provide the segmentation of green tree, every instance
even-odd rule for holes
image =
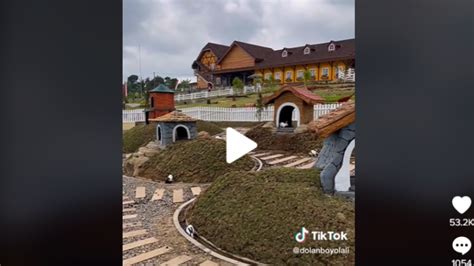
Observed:
[[[190,87],[191,80],[187,79],[186,79],[182,81],[178,84],[178,90],[183,91],[188,90]]]
[[[303,74],[303,80],[305,88],[307,88],[307,86],[309,82],[312,78],[311,73],[309,70],[305,70]]]

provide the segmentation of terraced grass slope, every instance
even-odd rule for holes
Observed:
[[[232,172],[220,177],[199,197],[197,201],[188,212],[188,221],[196,228],[197,232],[224,250],[265,263],[276,265],[353,265],[355,261],[355,255],[354,223],[355,215],[353,202],[323,194],[319,185],[319,173],[313,169],[305,170],[280,168],[256,172]],[[332,241],[319,241],[307,240],[301,244],[295,241],[294,236],[303,226],[311,231],[346,231],[349,241],[344,242]],[[299,254],[293,254],[293,247],[313,247],[334,248],[348,246],[351,252],[347,255]]]
[[[138,148],[146,145],[151,141],[156,139],[156,123],[151,123],[147,125],[139,125],[132,128],[128,130],[123,133],[123,140],[122,153],[128,153],[137,152]],[[197,121],[197,124],[196,124],[198,132],[201,131],[207,131],[210,135],[214,135],[223,132],[223,129],[217,125],[213,123],[205,121]]]
[[[316,134],[310,133],[286,134],[282,134],[272,133],[271,128],[266,128],[259,126],[261,127],[255,127],[249,130],[245,135],[254,141],[258,143],[258,148],[264,150],[277,150],[290,151],[302,153],[306,153],[313,149],[321,149],[323,144],[323,140],[318,138]]]
[[[226,164],[226,145],[224,141],[212,138],[207,139],[200,139],[178,142],[169,146],[164,150],[153,156],[142,166],[143,170],[141,176],[155,180],[164,180],[169,174],[173,175],[176,182],[194,182],[201,183],[214,181],[216,178],[232,171],[249,171],[255,166],[255,162],[248,156],[245,156],[231,164]]]

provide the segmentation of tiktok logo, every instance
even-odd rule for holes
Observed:
[[[306,235],[307,234],[309,233],[309,229],[308,231],[305,227],[302,227],[301,230],[302,231],[295,234],[295,238],[297,242],[301,243],[305,241]]]

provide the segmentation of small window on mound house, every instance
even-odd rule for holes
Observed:
[[[310,49],[311,48],[307,47],[304,49],[304,53],[305,55],[310,54]]]
[[[150,107],[153,108],[154,106],[154,99],[152,96],[150,99]]]
[[[328,46],[328,51],[335,51],[336,46],[334,45],[336,44],[332,43]]]
[[[282,55],[282,57],[287,57],[288,55],[288,54],[287,50],[283,50]]]

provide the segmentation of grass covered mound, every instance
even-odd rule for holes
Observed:
[[[318,138],[316,134],[310,133],[281,134],[273,133],[270,128],[258,127],[254,127],[245,134],[248,137],[254,141],[258,143],[258,148],[264,150],[278,150],[298,152],[306,153],[313,149],[321,149],[323,145],[323,139]]]
[[[226,164],[226,145],[224,141],[211,138],[207,139],[200,139],[178,142],[170,146],[151,157],[149,161],[145,162],[142,166],[143,170],[140,175],[154,180],[164,180],[169,174],[173,175],[176,182],[192,182],[201,183],[214,181],[219,176],[221,176],[231,171],[249,171],[255,166],[255,162],[248,156],[245,156],[231,164]]]
[[[210,122],[199,120],[196,125],[197,126],[197,130],[198,132],[202,131],[206,131],[207,132],[212,136],[220,133],[223,132],[223,129],[217,125],[211,122]]]
[[[156,123],[151,123],[147,125],[138,125],[132,128],[127,130],[123,133],[122,146],[122,153],[131,153],[137,151],[139,147],[144,146],[156,138]]]
[[[354,265],[355,227],[354,223],[355,215],[353,203],[340,198],[325,195],[317,184],[319,179],[318,171],[311,169],[304,170],[279,168],[256,172],[233,172],[219,178],[200,196],[197,201],[187,213],[188,222],[196,228],[197,232],[220,248],[232,253],[265,263],[277,265]],[[346,231],[349,241],[315,241],[308,239],[302,243],[295,242],[294,236],[303,226],[310,231]],[[349,255],[296,254],[292,251],[294,247],[312,247],[335,248],[340,247],[349,247],[350,251]]]
[[[130,153],[135,152],[141,147],[146,145],[151,141],[156,139],[156,123],[151,123],[147,125],[139,125],[127,130],[123,134],[123,140],[122,153]],[[214,135],[223,132],[221,128],[213,123],[205,121],[197,121],[197,131],[207,131],[210,135]]]

